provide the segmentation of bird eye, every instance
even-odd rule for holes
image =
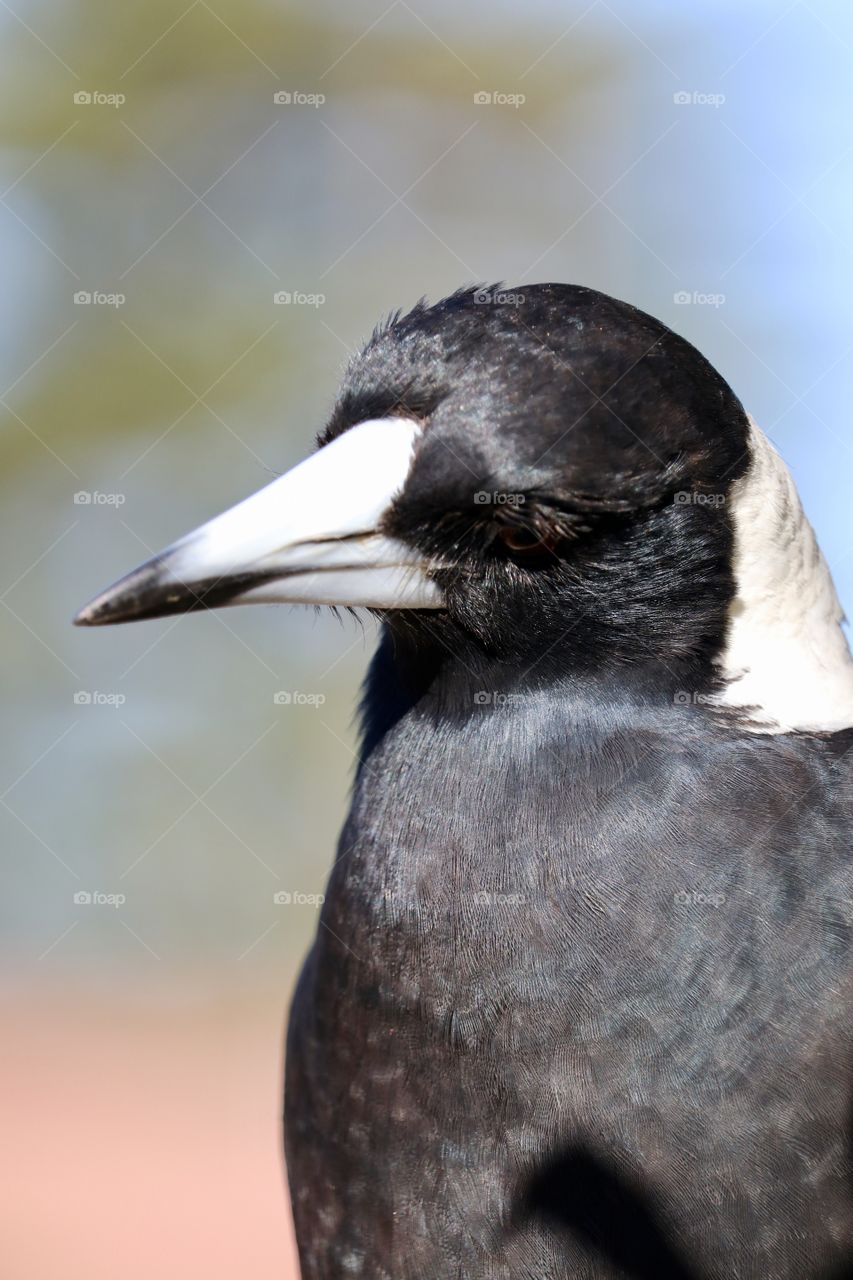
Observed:
[[[545,556],[554,551],[558,540],[551,530],[540,531],[520,524],[508,524],[500,527],[497,536],[502,545],[517,558],[532,559]]]

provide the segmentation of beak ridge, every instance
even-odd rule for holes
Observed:
[[[407,418],[385,418],[360,423],[245,501],[212,520],[128,574],[88,603],[74,618],[75,625],[96,626],[244,603],[279,602],[361,606],[375,608],[442,608],[442,593],[427,571],[432,567],[415,548],[380,532],[381,520],[406,482],[420,426]]]

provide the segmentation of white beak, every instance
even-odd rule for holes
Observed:
[[[442,592],[427,574],[426,557],[401,541],[378,532],[383,517],[406,482],[420,426],[408,418],[385,418],[366,421],[352,428],[261,491],[191,533],[114,584],[82,609],[74,621],[79,625],[100,625],[226,605],[272,601],[385,608],[442,608]]]

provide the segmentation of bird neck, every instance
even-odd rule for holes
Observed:
[[[367,758],[386,733],[405,717],[416,716],[426,729],[427,723],[465,725],[474,720],[485,728],[491,713],[520,725],[529,714],[540,724],[557,716],[566,728],[582,729],[587,743],[598,737],[606,738],[620,727],[669,725],[671,733],[683,727],[684,714],[712,716],[710,694],[701,692],[711,688],[714,676],[709,659],[706,673],[699,675],[696,664],[648,655],[615,676],[612,666],[572,668],[560,660],[523,663],[490,655],[433,620],[427,632],[419,619],[413,626],[398,615],[385,626],[365,684],[362,706],[363,758]]]
[[[728,503],[734,536],[733,561],[735,590],[729,609],[726,643],[716,663],[726,686],[718,699],[721,705],[746,711],[749,727],[758,732],[820,731],[833,732],[853,725],[853,662],[842,628],[843,614],[829,570],[805,514],[788,468],[762,432],[750,422],[750,468],[733,484]]]

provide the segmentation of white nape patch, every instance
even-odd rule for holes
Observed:
[[[729,504],[734,530],[734,568],[736,592],[731,608],[729,636],[719,662],[728,685],[718,701],[722,706],[754,708],[749,720],[755,732],[821,731],[830,733],[853,725],[853,660],[841,626],[843,614],[828,567],[802,508],[792,476],[769,441],[750,418],[750,467],[733,486]]]

